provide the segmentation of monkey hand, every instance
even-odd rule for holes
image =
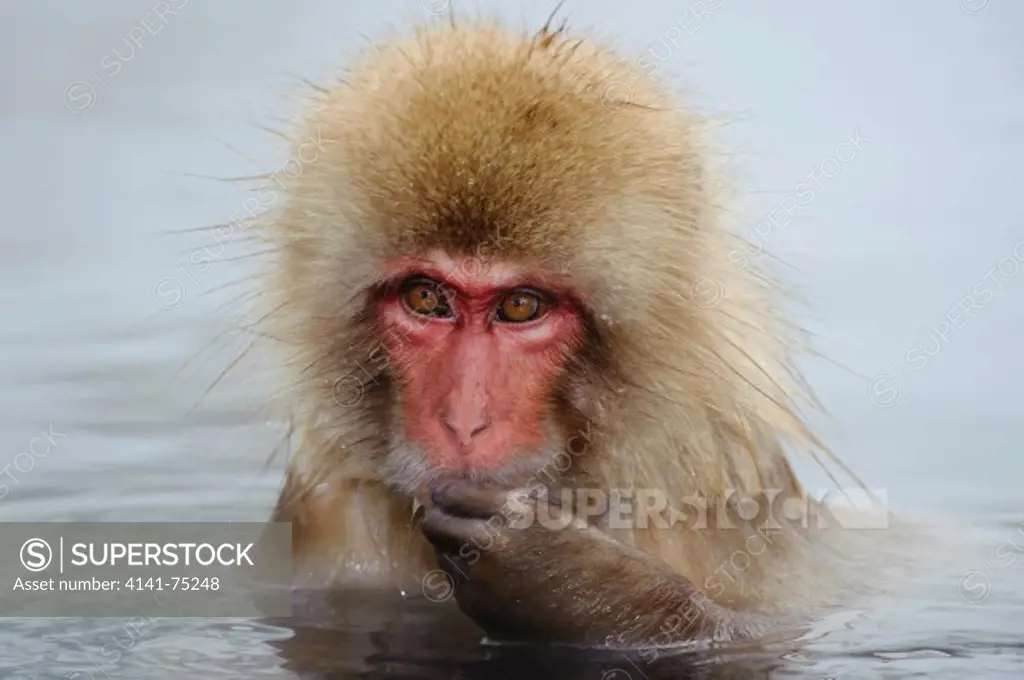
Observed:
[[[661,560],[619,542],[548,501],[517,490],[494,488],[459,480],[439,485],[431,494],[432,505],[423,516],[422,530],[437,552],[439,566],[450,576],[459,607],[495,641],[544,642],[574,645],[633,648],[675,644],[688,641],[744,637],[750,632],[744,617],[715,604]]]

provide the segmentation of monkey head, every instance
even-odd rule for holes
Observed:
[[[299,414],[341,461],[412,495],[444,473],[517,484],[558,455],[581,429],[600,433],[602,442],[574,460],[573,475],[606,463],[636,482],[732,474],[701,462],[715,450],[758,437],[757,416],[725,426],[721,423],[771,407],[781,387],[769,376],[773,341],[768,315],[756,321],[758,298],[746,281],[750,273],[726,264],[732,245],[716,225],[713,197],[707,187],[696,122],[634,64],[558,31],[544,30],[528,41],[497,28],[465,30],[447,26],[423,30],[411,41],[379,47],[352,68],[341,85],[318,91],[304,135],[316,136],[323,148],[287,186],[287,198],[268,220],[278,259],[268,288],[274,337],[285,344],[300,394]]]

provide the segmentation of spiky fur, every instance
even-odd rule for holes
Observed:
[[[790,362],[799,338],[777,314],[773,288],[752,267],[729,256],[742,246],[727,231],[704,147],[703,123],[682,111],[677,100],[633,65],[600,46],[549,28],[525,37],[493,24],[424,27],[407,41],[375,47],[347,73],[344,84],[320,90],[303,137],[315,133],[325,150],[290,186],[286,203],[267,217],[264,225],[280,256],[266,282],[272,329],[297,387],[292,405],[299,436],[275,517],[295,522],[295,558],[309,582],[417,585],[419,577],[434,566],[431,550],[411,528],[409,500],[391,488],[384,464],[395,451],[385,433],[396,424],[389,373],[363,303],[384,262],[397,254],[440,248],[451,254],[487,254],[568,272],[589,308],[593,339],[563,390],[576,427],[587,432],[587,449],[564,475],[568,485],[585,480],[611,488],[657,488],[677,499],[695,493],[718,498],[731,489],[753,494],[765,488],[799,490],[784,449],[794,446],[820,450],[796,412],[807,396]],[[737,551],[748,551],[749,527],[738,531],[637,530],[620,538],[660,557],[700,588]],[[780,597],[810,545],[806,536],[789,530],[775,537],[718,599],[737,608]],[[362,392],[338,399],[337,382]]]

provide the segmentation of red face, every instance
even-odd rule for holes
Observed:
[[[542,272],[522,272],[510,266],[438,257],[429,259],[403,258],[388,267],[389,289],[378,310],[384,344],[400,381],[406,439],[423,447],[430,463],[437,468],[459,470],[496,470],[522,456],[538,452],[548,443],[552,390],[583,328],[578,307],[564,283]]]

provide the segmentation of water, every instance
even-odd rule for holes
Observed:
[[[288,624],[251,620],[6,620],[0,624],[0,678],[71,678],[518,677],[633,679],[663,677],[1021,677],[1024,668],[1024,541],[1021,353],[1024,307],[1013,247],[1024,238],[1019,162],[1024,146],[1024,9],[1008,2],[871,2],[844,9],[809,2],[786,14],[749,0],[721,2],[567,3],[575,24],[595,27],[691,92],[700,110],[730,117],[724,140],[738,154],[739,228],[793,266],[786,277],[805,292],[819,348],[847,369],[810,361],[806,367],[832,417],[819,422],[823,435],[872,487],[885,489],[893,507],[932,525],[947,548],[921,559],[912,576],[886,596],[837,611],[797,637],[760,646],[663,658],[654,667],[634,666],[624,656],[482,647],[456,612],[381,593],[352,598],[336,614]],[[287,152],[258,126],[295,114],[296,78],[324,81],[362,45],[360,36],[446,9],[447,2],[271,3],[169,1],[158,17],[150,0],[120,0],[97,3],[8,3],[1,10],[2,95],[0,277],[0,467],[7,465],[2,520],[259,520],[266,517],[279,485],[283,457],[270,458],[282,431],[264,416],[267,387],[247,364],[216,380],[248,338],[222,335],[224,308],[241,289],[224,285],[246,275],[232,245],[221,253],[207,232],[169,233],[222,221],[245,202],[244,187],[195,177],[245,175],[278,167]],[[785,225],[762,222],[817,167],[821,173],[814,201]],[[537,24],[550,8],[540,0],[501,13]],[[969,314],[957,314],[955,305],[987,282],[989,293]],[[189,258],[205,245],[217,253],[205,271]],[[49,451],[28,448],[41,431],[55,442]],[[823,161],[837,152],[850,159],[824,171]]]

